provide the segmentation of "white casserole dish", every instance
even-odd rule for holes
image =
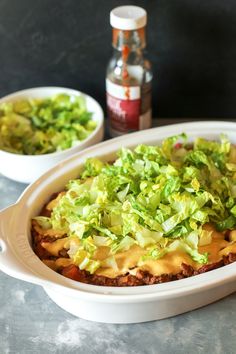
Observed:
[[[88,95],[77,90],[60,87],[37,87],[24,90],[18,91],[0,99],[0,104],[6,102],[13,102],[18,100],[34,98],[47,98],[63,93],[73,96],[83,96],[86,102],[87,110],[93,113],[92,118],[97,124],[95,130],[84,140],[75,146],[61,151],[39,155],[24,155],[11,153],[0,149],[0,173],[11,179],[25,183],[31,183],[41,176],[41,175],[61,161],[70,156],[90,146],[98,143],[103,139],[104,131],[104,117],[102,109],[98,102]]]
[[[77,176],[86,158],[93,156],[101,156],[105,161],[114,158],[116,152],[121,146],[132,147],[141,143],[153,145],[159,143],[166,137],[184,132],[191,138],[199,136],[216,140],[221,132],[227,134],[232,143],[236,143],[236,124],[228,122],[213,122],[184,123],[147,130],[110,140],[87,149],[61,163],[49,171],[27,188],[16,204],[0,212],[0,245],[2,249],[0,256],[0,269],[11,276],[42,286],[53,301],[68,312],[85,319],[102,322],[113,323],[133,323],[149,321],[173,316],[206,305],[236,291],[236,263],[199,275],[185,279],[161,284],[147,286],[118,288],[89,285],[73,281],[56,273],[42,263],[34,253],[30,244],[31,240],[30,229],[31,217],[37,215],[52,193],[62,190],[68,180]]]

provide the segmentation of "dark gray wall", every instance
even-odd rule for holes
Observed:
[[[112,8],[124,4],[133,4],[142,6],[148,10],[148,54],[153,64],[154,74],[153,101],[154,115],[162,117],[212,117],[231,118],[236,116],[236,0],[142,0],[138,1],[94,0],[0,0],[0,96],[24,88],[42,85],[57,85],[77,88],[92,95],[105,106],[104,80],[106,64],[111,54],[111,29],[109,23],[109,13]]]

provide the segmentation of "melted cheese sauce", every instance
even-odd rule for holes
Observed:
[[[141,266],[137,266],[140,259],[147,251],[137,245],[133,245],[128,251],[121,252],[114,255],[115,260],[117,264],[117,270],[110,267],[100,267],[96,272],[96,274],[106,276],[112,278],[129,272],[134,275],[138,269],[145,270],[154,275],[169,274],[177,274],[182,270],[181,265],[183,263],[190,265],[195,269],[199,268],[203,265],[193,261],[189,255],[181,251],[174,251],[167,254],[158,260],[146,260]],[[212,242],[207,245],[199,247],[199,252],[202,253],[208,252],[208,264],[217,262],[230,253],[236,253],[236,241],[229,242],[224,239],[224,234],[216,231],[210,224],[204,226],[204,230],[212,231]],[[69,249],[71,240],[66,237],[66,238],[59,239],[51,243],[47,242],[41,242],[42,245],[51,255],[59,257],[59,252],[63,249]],[[64,267],[71,264],[73,260],[65,258],[58,258],[56,261],[46,260],[43,261],[51,268],[55,270],[62,266]],[[99,260],[101,262],[110,256],[110,251],[109,247],[103,247],[98,248],[94,255],[93,259]]]
[[[43,263],[52,269],[56,271],[57,270],[59,269],[57,268],[64,267],[68,266],[72,264],[73,264],[72,260],[68,258],[58,258],[56,261],[52,260],[43,260]]]
[[[146,261],[144,265],[140,267],[138,267],[138,269],[145,270],[154,275],[171,274],[176,274],[180,272],[181,270],[181,263],[185,263],[194,267],[195,269],[196,265],[196,261],[195,263],[190,256],[183,252],[179,251],[174,251],[167,254],[160,259],[155,261],[156,260],[152,260]]]
[[[46,209],[50,211],[58,205],[59,201],[61,198],[66,192],[62,191],[64,192],[60,192],[55,199],[52,200],[47,204]]]
[[[140,257],[146,253],[146,251],[140,247],[136,245],[134,245],[127,251],[121,252],[114,255],[114,257],[116,261],[118,269],[116,271],[112,268],[99,268],[94,274],[106,276],[112,278],[124,273],[128,272],[130,268],[132,268],[136,267]],[[99,258],[102,259],[107,258],[105,257],[103,258]]]
[[[63,231],[59,230],[49,229],[45,229],[41,228],[37,222],[38,221],[33,220],[32,223],[33,227],[37,233],[43,236],[44,237],[48,236],[49,237],[58,238],[62,237],[65,233]]]
[[[230,253],[236,253],[236,242],[234,242],[232,243],[228,246],[220,251],[220,255],[222,259],[223,256],[227,256]]]
[[[111,278],[129,272],[135,275],[138,269],[145,270],[154,275],[171,274],[178,274],[182,269],[180,264],[184,263],[191,265],[194,269],[198,269],[203,265],[196,262],[194,262],[190,256],[184,252],[178,251],[174,251],[167,254],[158,260],[146,260],[143,265],[137,268],[137,264],[141,256],[145,254],[146,251],[135,245],[125,252],[120,253],[115,256],[118,268],[117,270],[109,268],[99,268],[96,272],[96,274],[111,277]],[[236,254],[236,242],[229,242],[224,239],[224,234],[216,231],[210,224],[204,226],[204,230],[213,231],[212,236],[212,242],[208,245],[198,247],[200,253],[208,252],[208,263],[214,263],[222,259],[223,255],[227,255],[231,252]],[[130,268],[136,268],[134,269],[130,271]]]
[[[65,238],[59,239],[55,241],[50,243],[51,242],[43,242],[41,243],[42,247],[46,249],[51,255],[55,256],[59,256],[59,253],[63,248],[68,249],[69,247],[69,241],[67,237]]]
[[[220,261],[221,258],[222,260],[222,256],[220,255],[220,251],[229,245],[229,242],[224,239],[224,234],[220,232],[217,232],[212,225],[208,224],[206,224],[205,226],[204,224],[204,229],[208,231],[213,231],[212,234],[212,241],[209,245],[201,246],[198,248],[200,253],[204,253],[207,252],[208,254],[208,263],[214,263]]]

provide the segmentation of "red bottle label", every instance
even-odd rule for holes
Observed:
[[[111,128],[122,133],[127,133],[133,131],[139,130],[139,119],[140,113],[141,99],[137,99],[131,100],[127,99],[125,100],[114,97],[107,92],[107,104],[108,116],[110,120],[110,124]]]
[[[107,79],[106,81],[107,97],[107,107],[109,123],[110,127],[114,134],[124,134],[130,132],[135,131],[140,129],[140,119],[141,105],[140,86],[124,86],[113,83],[111,80]]]

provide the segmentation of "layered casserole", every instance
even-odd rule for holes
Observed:
[[[189,142],[185,134],[166,138],[160,146],[139,145],[133,150],[124,148],[119,151],[115,161],[108,163],[96,158],[87,159],[82,173],[74,180],[69,181],[64,190],[60,191],[49,197],[39,216],[32,218],[32,242],[35,253],[46,265],[63,275],[74,280],[90,284],[112,286],[133,286],[160,283],[180,279],[209,271],[236,261],[236,147],[229,142],[226,136],[220,136],[218,141],[212,141],[199,138]]]

